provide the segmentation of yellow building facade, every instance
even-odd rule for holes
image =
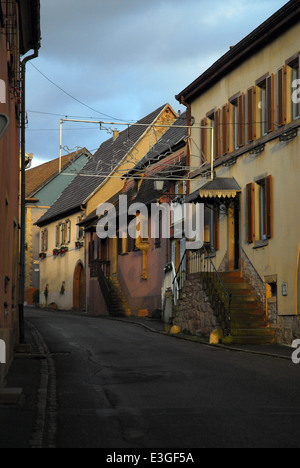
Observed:
[[[279,341],[290,344],[293,338],[300,336],[300,219],[299,215],[300,147],[299,133],[300,121],[300,79],[299,69],[300,45],[299,41],[300,31],[299,12],[288,4],[233,48],[206,72],[177,96],[178,101],[186,104],[194,125],[190,130],[191,142],[190,161],[190,194],[195,194],[193,198],[206,203],[217,201],[218,216],[205,221],[205,240],[215,246],[214,261],[218,271],[238,270],[249,282],[263,306],[271,327],[277,328]]]

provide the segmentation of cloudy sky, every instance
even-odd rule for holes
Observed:
[[[167,102],[177,111],[185,109],[173,98],[234,45],[284,5],[287,0],[178,0],[41,0],[41,19],[42,45],[39,57],[27,65],[27,88],[26,106],[28,114],[28,126],[26,138],[26,152],[34,154],[34,165],[59,157],[59,118],[80,118],[115,122],[120,121],[133,122],[143,117]],[[96,124],[64,123],[63,128],[63,155],[77,147],[86,147],[93,153],[110,135]]]

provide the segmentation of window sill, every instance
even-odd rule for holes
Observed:
[[[255,241],[254,244],[253,249],[257,249],[267,247],[269,243],[268,239],[264,240]]]

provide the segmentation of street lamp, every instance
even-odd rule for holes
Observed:
[[[0,139],[2,138],[9,125],[9,117],[5,114],[0,114]]]
[[[158,179],[154,181],[154,186],[156,191],[162,191],[164,186],[164,180],[158,180]]]

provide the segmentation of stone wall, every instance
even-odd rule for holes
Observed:
[[[199,279],[199,274],[192,274],[189,275],[182,293],[181,299],[178,306],[175,308],[173,324],[179,326],[182,333],[186,333],[194,335],[198,334],[209,337],[210,333],[217,328],[217,320],[214,312],[204,291]]]

